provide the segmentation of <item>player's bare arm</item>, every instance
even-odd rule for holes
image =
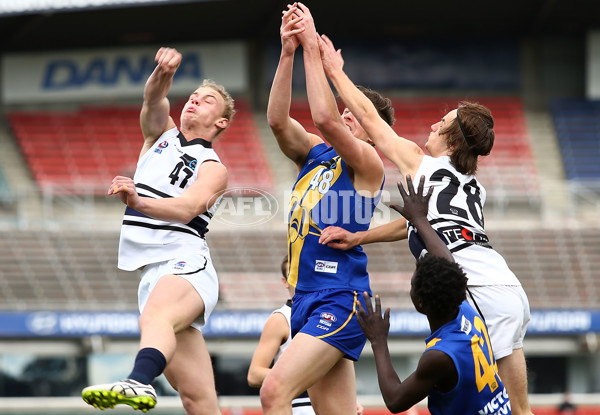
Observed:
[[[283,12],[280,30],[282,48],[279,62],[270,92],[267,110],[267,117],[269,125],[283,153],[299,167],[302,166],[311,148],[316,145],[323,142],[320,138],[312,134],[307,133],[303,126],[290,116],[289,112],[291,103],[291,90],[294,59],[294,54],[299,44],[296,35],[305,29],[295,27],[295,24],[302,18],[294,14],[296,7],[291,5],[288,10]]]
[[[424,187],[425,177],[421,175],[417,191],[415,192],[411,176],[407,174],[406,179],[407,186],[406,191],[401,181],[397,184],[404,203],[403,207],[396,205],[389,206],[401,214],[414,225],[426,246],[429,253],[435,256],[444,258],[454,263],[454,259],[446,244],[432,227],[427,218],[429,200],[433,192],[433,187],[429,188],[426,194],[424,194]]]
[[[399,168],[402,174],[415,174],[419,166],[424,153],[420,147],[413,142],[398,136],[392,128],[379,115],[372,103],[354,84],[343,71],[343,59],[341,55],[341,50],[336,50],[331,40],[325,35],[321,35],[318,40],[324,69],[347,107],[358,120],[378,148],[388,158]]]
[[[442,352],[434,351],[426,352],[422,357],[415,372],[402,382],[394,369],[389,352],[388,341],[390,309],[388,307],[382,317],[382,311],[380,297],[376,294],[374,309],[367,293],[363,293],[367,308],[363,308],[361,303],[357,302],[358,311],[357,318],[362,329],[369,340],[373,351],[376,365],[379,386],[386,406],[391,412],[396,413],[406,411],[429,395],[432,390],[439,383],[449,384],[452,380],[452,374],[456,372],[454,365],[449,357]]]
[[[176,125],[169,114],[170,110],[170,105],[167,96],[172,84],[173,77],[181,62],[182,56],[176,49],[162,47],[158,50],[155,59],[157,65],[146,83],[144,90],[144,98],[140,116],[140,124],[144,138],[144,146],[140,156],[151,147],[161,134],[167,130],[174,127]]]
[[[296,14],[303,18],[296,23],[296,27],[301,27],[305,29],[296,35],[302,44],[306,75],[307,91],[313,121],[316,126],[350,168],[354,175],[353,179],[354,187],[359,191],[367,192],[366,196],[373,196],[379,189],[383,182],[384,172],[383,163],[374,148],[367,143],[354,137],[345,124],[340,114],[322,65],[318,43],[318,37],[312,16],[308,8],[299,2]]]
[[[267,319],[257,347],[251,361],[247,377],[249,386],[259,388],[262,384],[264,379],[269,372],[271,364],[277,353],[281,345],[286,342],[289,335],[289,326],[284,315],[278,312],[273,314]]]
[[[369,229],[366,231],[351,232],[343,228],[335,226],[329,226],[322,231],[318,242],[333,248],[345,250],[351,249],[356,246],[379,242],[392,242],[407,239],[408,232],[405,218],[400,218],[391,222]]]
[[[396,413],[405,411],[424,399],[436,388],[443,392],[447,392],[455,386],[458,379],[458,375],[454,364],[449,356],[442,352],[437,350],[431,350],[425,352],[421,357],[415,371],[399,384],[387,383],[382,379],[379,380],[381,392],[387,407],[391,412]],[[377,353],[374,348],[374,354]],[[377,369],[379,373],[379,365]]]
[[[109,195],[118,194],[122,201],[132,208],[153,218],[169,222],[188,223],[198,215],[208,210],[226,190],[228,177],[227,170],[223,164],[213,161],[206,161],[198,166],[198,179],[178,197],[158,199],[139,196],[132,178],[120,176],[115,177],[108,192]]]

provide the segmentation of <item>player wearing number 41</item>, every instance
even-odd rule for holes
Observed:
[[[90,386],[82,390],[82,397],[87,403],[100,409],[111,408],[118,404],[126,404],[145,412],[155,406],[157,396],[150,383],[163,372],[170,383],[179,393],[187,415],[220,415],[210,356],[201,331],[217,302],[219,289],[218,280],[204,236],[219,199],[227,185],[227,172],[211,145],[228,126],[235,112],[233,100],[223,87],[206,80],[190,95],[181,112],[179,130],[170,115],[170,104],[167,98],[175,73],[183,57],[176,49],[160,48],[156,55],[157,66],[146,83],[140,121],[144,141],[139,157],[134,179],[117,175],[114,179],[107,194],[116,195],[127,205],[122,224],[119,252],[118,268],[129,271],[141,269],[141,279],[138,290],[138,301],[141,314],[139,321],[141,335],[140,347],[131,372],[126,379],[112,383]]]
[[[527,393],[527,372],[523,349],[523,341],[530,318],[529,302],[520,282],[501,255],[493,249],[485,233],[483,211],[486,195],[485,189],[476,178],[479,157],[488,155],[493,147],[495,137],[493,116],[487,107],[474,103],[464,101],[433,124],[425,147],[431,155],[427,155],[416,143],[398,136],[390,126],[380,120],[374,107],[343,71],[343,59],[340,51],[335,49],[330,39],[323,35],[319,39],[324,69],[344,103],[354,115],[382,153],[396,165],[403,176],[426,177],[426,186],[433,187],[433,194],[429,203],[428,220],[437,232],[442,235],[454,257],[468,276],[468,300],[486,321],[499,371],[510,396],[513,412],[518,415],[531,414]],[[408,236],[410,249],[417,259],[426,249],[416,229],[409,222],[407,230],[404,218],[364,232],[352,234],[341,228],[324,228],[319,242],[333,247],[348,248],[360,243],[397,240]]]
[[[417,311],[426,315],[431,329],[431,334],[426,340],[426,349],[418,362],[416,370],[402,382],[393,368],[387,343],[389,328],[390,309],[386,310],[382,319],[380,298],[376,294],[374,311],[368,293],[364,293],[367,308],[357,303],[359,310],[357,318],[362,329],[371,343],[376,364],[379,385],[387,408],[395,414],[407,410],[428,396],[428,408],[432,415],[504,415],[511,414],[511,404],[506,390],[498,374],[485,322],[466,301],[467,278],[459,265],[455,263],[451,253],[427,220],[427,205],[433,189],[423,196],[424,176],[422,176],[416,194],[409,175],[407,181],[408,195],[400,183],[399,187],[404,203],[403,207],[391,205],[415,226],[429,252],[417,260],[416,267],[411,280],[410,297]]]

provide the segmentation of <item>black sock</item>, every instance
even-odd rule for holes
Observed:
[[[129,378],[145,384],[151,384],[152,381],[162,373],[166,366],[166,359],[160,351],[154,348],[145,348],[140,350],[139,351],[136,357],[134,367],[131,373],[128,377]]]

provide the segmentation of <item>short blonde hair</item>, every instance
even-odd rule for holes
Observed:
[[[228,127],[231,122],[236,112],[234,105],[234,100],[225,88],[225,87],[209,79],[205,79],[199,87],[200,88],[206,87],[211,88],[216,91],[221,95],[223,99],[225,104],[224,109],[222,116],[228,120]],[[217,135],[222,133],[226,129],[221,129]]]

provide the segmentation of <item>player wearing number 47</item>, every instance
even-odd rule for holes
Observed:
[[[364,293],[366,308],[357,302],[359,324],[371,343],[376,363],[379,384],[386,406],[394,413],[405,411],[428,396],[428,407],[432,415],[490,415],[511,414],[511,406],[507,392],[498,374],[485,322],[466,301],[467,278],[459,265],[455,263],[451,253],[427,220],[427,205],[433,189],[423,196],[424,176],[422,176],[416,194],[409,175],[407,181],[408,195],[400,183],[398,186],[404,202],[404,207],[391,206],[409,220],[418,231],[429,253],[418,259],[411,281],[410,297],[417,311],[426,315],[431,329],[431,334],[426,340],[426,349],[418,362],[416,370],[402,382],[393,368],[387,343],[390,309],[386,310],[382,319],[380,298],[376,294],[374,311],[368,293]]]
[[[219,288],[217,275],[212,263],[205,235],[219,199],[227,185],[227,172],[211,145],[228,126],[235,112],[233,100],[223,87],[206,80],[190,95],[181,112],[179,130],[170,115],[170,104],[166,97],[183,56],[173,48],[160,48],[156,55],[157,66],[146,82],[140,120],[144,140],[133,179],[119,175],[113,179],[108,194],[117,196],[127,205],[122,224],[119,251],[118,268],[129,271],[141,269],[141,279],[138,290],[138,301],[141,314],[139,321],[141,335],[140,347],[131,372],[126,379],[112,383],[90,386],[82,390],[82,397],[87,403],[100,409],[111,408],[119,404],[126,404],[145,412],[156,405],[156,393],[151,385],[152,381],[163,372],[171,385],[179,392],[186,414],[220,415],[210,356],[201,330],[217,303]]]
[[[426,177],[426,186],[434,188],[428,211],[428,221],[445,241],[449,249],[468,277],[467,301],[485,318],[500,374],[511,398],[513,413],[520,415],[531,415],[527,392],[527,374],[523,348],[523,341],[530,318],[529,302],[520,282],[501,255],[493,249],[485,233],[483,211],[486,195],[485,189],[475,177],[479,157],[488,155],[493,147],[495,137],[493,117],[488,108],[476,103],[464,102],[432,124],[426,147],[429,156],[415,143],[397,135],[391,127],[380,120],[376,110],[344,72],[341,51],[335,49],[329,37],[321,36],[319,41],[324,69],[345,104],[359,121],[379,150],[398,167],[402,176]],[[418,259],[426,249],[418,232],[409,222],[407,230],[404,218],[365,232],[352,234],[341,228],[323,229],[319,242],[334,247],[347,248],[359,243],[397,240],[406,237],[408,231],[409,246],[414,256]]]

